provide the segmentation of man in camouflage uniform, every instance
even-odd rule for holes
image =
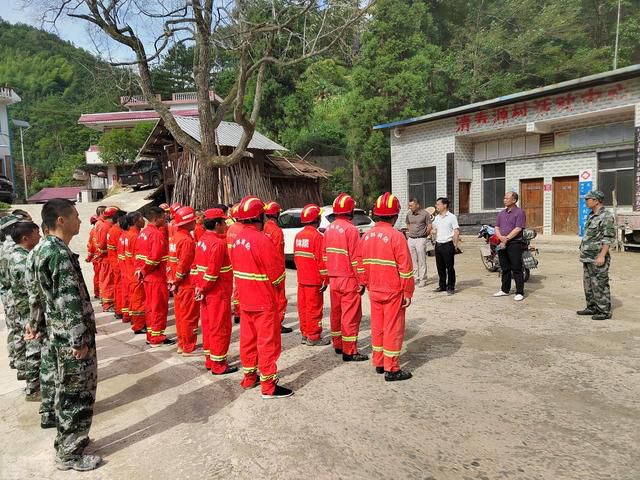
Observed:
[[[586,222],[583,237],[580,246],[580,260],[583,264],[583,281],[587,307],[577,312],[578,315],[589,315],[594,320],[605,320],[611,318],[611,302],[609,282],[609,268],[611,260],[609,252],[610,246],[615,241],[615,222],[613,214],[603,207],[604,193],[596,190],[585,195],[586,204],[592,211]]]
[[[43,301],[48,343],[47,357],[55,369],[55,411],[57,424],[56,451],[56,465],[58,469],[85,471],[97,468],[102,461],[98,455],[85,454],[84,450],[89,442],[89,431],[92,421],[97,382],[97,364],[95,340],[96,329],[95,318],[88,291],[82,276],[78,256],[69,249],[68,244],[79,231],[80,219],[72,201],[54,198],[44,205],[42,211],[43,221],[49,229],[49,233],[33,258],[33,273],[39,294]]]
[[[11,235],[14,242],[14,248],[9,252],[8,265],[8,276],[13,302],[13,307],[15,315],[16,335],[14,342],[16,365],[19,373],[22,373],[27,381],[25,392],[27,401],[40,401],[40,391],[39,372],[34,374],[31,367],[31,375],[28,374],[28,366],[39,361],[40,349],[34,342],[25,340],[26,328],[30,318],[29,294],[26,279],[26,262],[28,254],[40,241],[39,228],[35,223],[28,221],[20,221],[13,226]]]

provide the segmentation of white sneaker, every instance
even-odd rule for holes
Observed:
[[[508,296],[509,294],[510,293],[506,293],[501,290],[493,294],[493,297],[497,297]]]
[[[516,294],[514,298],[515,301],[520,301],[524,300],[524,296],[520,294]]]

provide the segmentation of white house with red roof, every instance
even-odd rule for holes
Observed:
[[[10,86],[0,87],[0,175],[7,177],[13,183],[15,183],[15,178],[14,163],[12,157],[10,130],[10,125],[8,113],[8,107],[13,104],[20,102],[22,100]],[[0,188],[3,188],[5,184],[3,183]],[[4,197],[1,191],[0,196]]]

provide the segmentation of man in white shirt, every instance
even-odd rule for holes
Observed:
[[[448,295],[453,295],[455,291],[455,283],[456,279],[454,265],[455,252],[458,247],[459,237],[459,228],[457,217],[449,211],[450,200],[445,197],[439,197],[436,202],[436,207],[438,214],[433,221],[433,232],[432,234],[435,239],[435,256],[439,279],[439,286],[434,292],[442,292],[446,291]]]

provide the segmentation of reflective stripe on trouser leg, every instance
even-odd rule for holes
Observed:
[[[137,331],[145,327],[146,324],[145,319],[145,297],[144,284],[135,280],[129,282],[129,314],[131,318],[131,328],[133,331]]]
[[[220,373],[224,372],[227,366],[227,355],[230,343],[232,330],[232,317],[230,299],[229,293],[218,292],[206,296],[204,300],[207,312],[208,320],[208,329],[205,331],[203,326],[203,337],[207,336],[210,353],[209,355],[211,370],[214,373]]]
[[[122,315],[123,301],[122,289],[121,280],[121,276],[119,268],[113,268],[114,274],[114,309],[116,314]]]
[[[241,383],[242,388],[250,388],[255,382],[258,362],[257,333],[254,318],[252,315],[253,312],[246,312],[241,310],[240,335],[240,358],[243,369],[243,377]]]
[[[206,304],[206,298],[199,302],[198,302],[200,309],[200,313],[202,336],[202,345],[205,359],[205,367],[209,370],[211,367],[211,361],[209,353],[210,353],[209,337],[208,333],[210,329],[209,315]]]
[[[305,291],[305,287],[299,284],[297,291],[297,307],[299,322],[299,326],[302,337],[308,337],[308,326],[306,317],[307,313]]]
[[[383,304],[375,300],[376,296],[371,294],[373,292],[370,292],[371,320],[370,319],[371,328],[372,360],[373,365],[376,367],[384,367],[383,344],[384,346],[384,308]]]
[[[100,269],[101,265],[99,261],[93,261],[92,263],[94,272],[93,283],[94,296],[96,297],[100,297]]]
[[[361,301],[361,297],[359,294],[359,286],[357,280],[352,278],[339,278],[339,285],[341,308],[342,312],[341,323],[343,353],[350,355],[358,353],[357,346],[357,339],[362,316]]]
[[[373,342],[373,308],[375,303],[381,308],[383,317],[382,324],[384,368],[386,372],[392,372],[400,370],[400,365],[399,360],[404,338],[405,326],[405,317],[406,309],[402,308],[402,293],[391,293],[371,292],[370,290],[369,294],[372,304],[372,344]],[[376,340],[376,347],[381,346]]]
[[[182,346],[184,352],[191,352],[195,349],[197,341],[197,333],[199,318],[199,311],[200,303],[195,301],[195,288],[191,286],[187,287],[179,287],[174,297],[174,307],[176,315],[176,328],[178,324],[178,311],[180,315]]]
[[[323,294],[320,290],[320,286],[305,286],[301,285],[298,290],[300,299],[300,293],[303,293],[304,302],[305,336],[311,340],[316,340],[320,339],[322,332],[323,303],[324,301]]]
[[[339,291],[339,277],[330,278],[330,323],[332,342],[334,348],[338,349],[342,349],[342,337],[341,324],[342,310],[341,295]]]
[[[243,310],[241,324],[241,342],[240,346],[242,366],[252,366],[256,364],[251,360],[257,358],[257,363],[261,376],[261,389],[263,394],[273,394],[277,380],[277,363],[281,350],[281,335],[277,309],[269,311],[249,312]]]
[[[114,273],[110,263],[107,259],[101,262],[100,273],[100,292],[103,309],[111,308],[114,302],[114,285],[115,281],[114,277]]]
[[[144,281],[145,299],[145,315],[148,327],[147,336],[148,341],[155,344],[162,343],[166,338],[164,333],[167,324],[168,304],[169,297],[166,282],[152,282]]]

